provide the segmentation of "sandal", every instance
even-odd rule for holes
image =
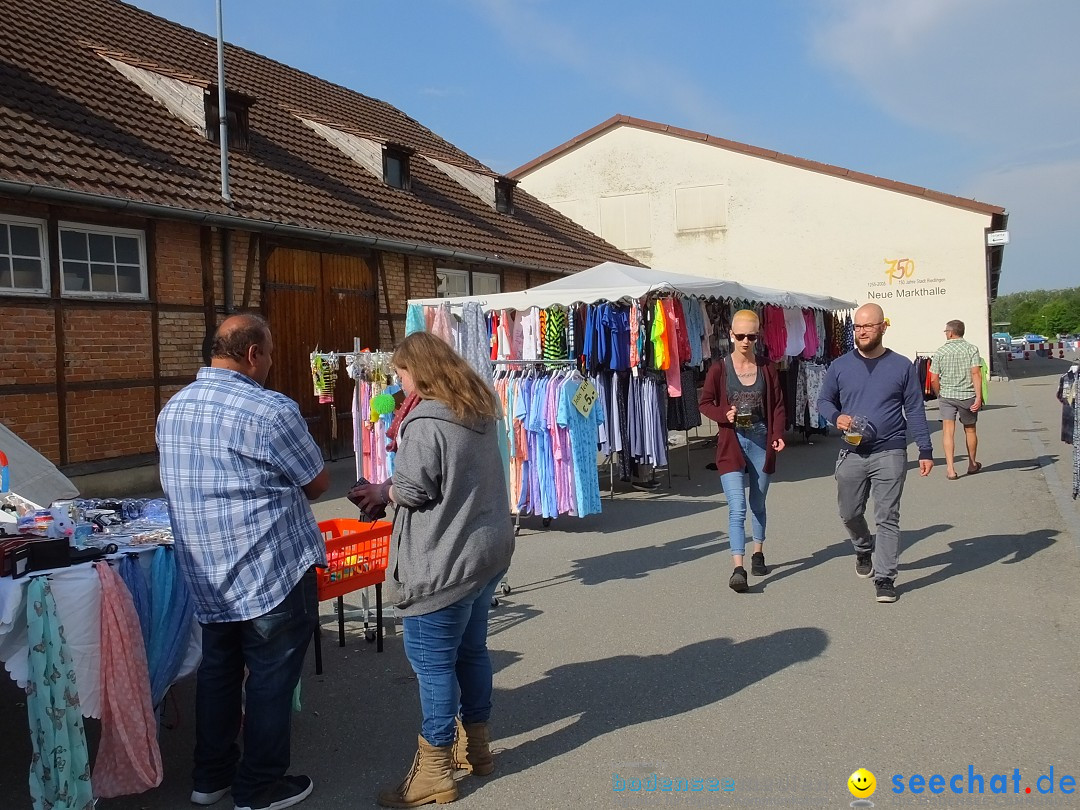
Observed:
[[[976,462],[975,466],[968,470],[967,475],[973,475],[979,473],[982,469],[983,464]]]
[[[959,476],[958,474],[954,473],[952,474],[947,474],[947,476],[946,476],[948,480],[958,480]]]

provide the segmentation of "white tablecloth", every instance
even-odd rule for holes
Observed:
[[[69,650],[72,654],[83,716],[100,718],[101,709],[100,676],[100,581],[93,565],[84,563],[75,566],[34,573],[18,579],[0,577],[0,660],[11,677],[22,687],[26,687],[28,671],[28,644],[26,624],[26,600],[27,586],[32,576],[48,575]],[[201,659],[201,627],[193,618],[188,646],[177,680],[193,672]],[[155,547],[138,548],[140,564],[148,571]]]

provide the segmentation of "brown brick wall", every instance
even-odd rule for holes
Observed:
[[[65,335],[65,367],[68,382],[97,381],[127,378],[145,378],[154,375],[150,354],[151,340],[151,312],[144,310],[127,310],[88,306],[74,308],[66,307],[63,316]]]
[[[154,251],[158,302],[164,304],[203,305],[203,296],[200,227],[192,224],[161,221],[156,223]]]
[[[146,453],[155,451],[154,428],[156,419],[153,387],[90,391],[69,391],[67,413],[69,464]]]
[[[54,394],[15,394],[0,396],[0,422],[39,452],[54,463],[60,463],[60,451],[58,430],[56,398]]]
[[[412,298],[430,298],[436,296],[435,260],[429,257],[410,256],[409,260],[410,282],[410,294]]]
[[[259,239],[256,235],[233,230],[231,238],[231,261],[233,284],[233,308],[240,308],[243,303],[244,288],[247,269],[249,242]],[[212,245],[212,259],[214,271],[215,305],[222,306],[224,301],[224,277],[222,271],[222,239],[220,230],[214,230],[211,235]],[[258,309],[261,304],[261,264],[257,246],[252,271],[251,295],[248,306],[249,309]]]
[[[202,348],[205,331],[205,321],[202,313],[180,312],[159,312],[158,317],[159,354],[160,358],[160,373],[162,377],[189,376],[193,377],[202,365]]]
[[[0,307],[0,323],[4,332],[3,350],[0,354],[0,385],[11,385],[54,382],[55,376],[55,318],[53,308],[24,307],[6,305]]]
[[[185,386],[179,385],[161,386],[161,400],[162,408],[171,398]]]
[[[505,292],[513,292],[523,290],[527,288],[526,275],[524,271],[512,269],[505,269],[502,274],[502,290]]]

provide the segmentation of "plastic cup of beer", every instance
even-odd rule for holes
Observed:
[[[869,420],[864,416],[853,416],[848,427],[844,432],[844,441],[853,446],[857,446],[861,443],[869,428]]]
[[[740,428],[750,428],[752,425],[752,408],[748,403],[738,404],[736,411],[736,426]]]

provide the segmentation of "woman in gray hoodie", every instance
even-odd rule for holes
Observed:
[[[379,804],[390,807],[414,807],[433,802],[446,803],[457,798],[454,769],[464,769],[482,776],[493,771],[487,724],[491,709],[492,671],[487,645],[488,614],[493,593],[508,568],[514,548],[514,534],[496,430],[500,407],[492,388],[441,339],[425,332],[408,335],[391,359],[412,407],[400,422],[393,478],[381,484],[355,487],[349,495],[366,513],[375,514],[388,503],[396,503],[390,569],[401,594],[396,610],[403,619],[404,648],[418,680],[424,722],[412,768],[399,786],[379,794]]]

